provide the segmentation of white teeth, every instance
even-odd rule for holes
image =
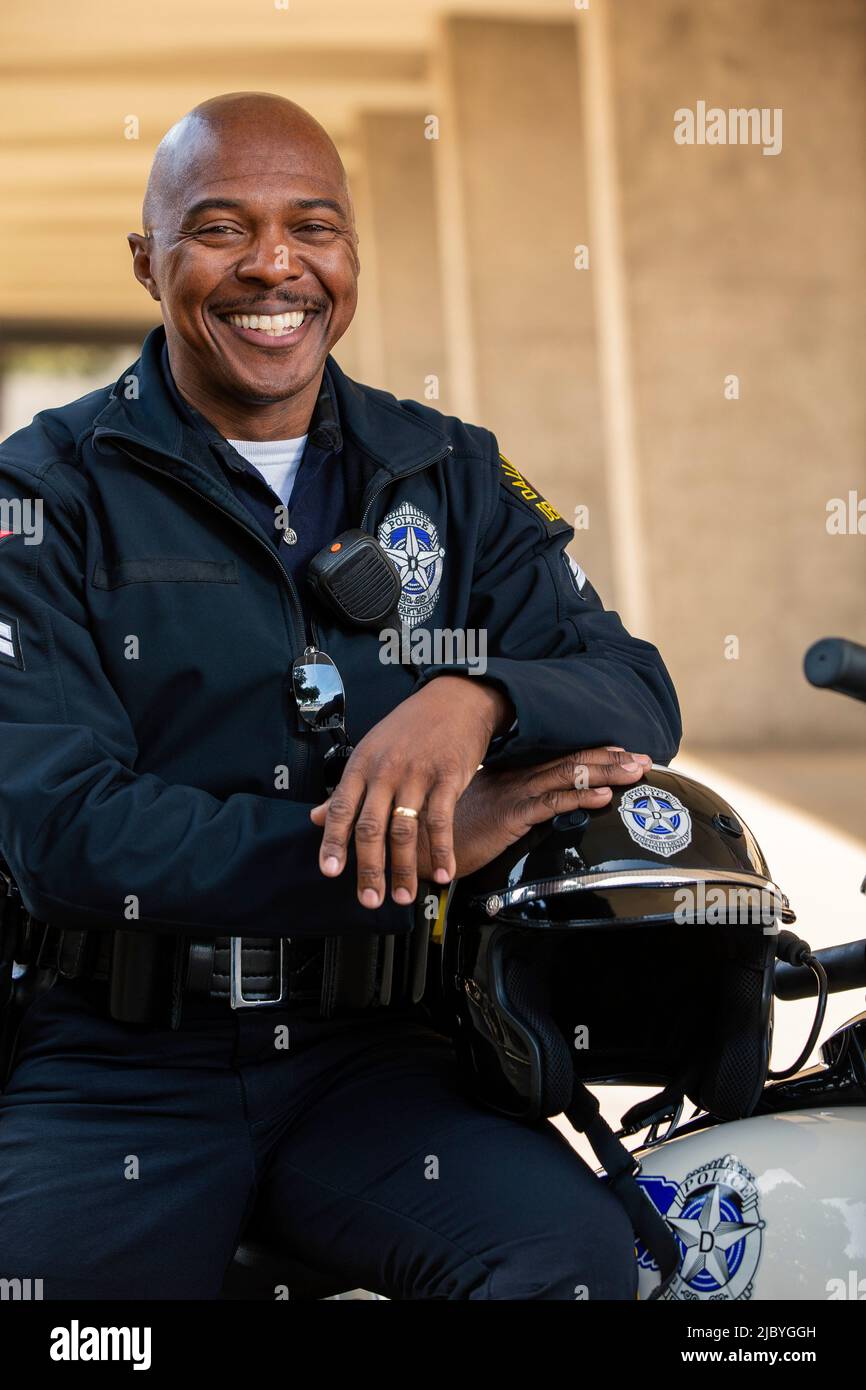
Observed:
[[[293,311],[284,314],[270,315],[229,315],[229,322],[235,325],[247,329],[251,328],[273,337],[285,336],[299,328],[304,322],[306,315],[306,311]]]

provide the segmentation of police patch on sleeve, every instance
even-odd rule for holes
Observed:
[[[407,626],[423,623],[430,617],[434,609],[443,573],[445,550],[439,543],[438,531],[433,521],[417,506],[409,502],[405,502],[385,516],[377,531],[377,539],[398,569],[401,586],[401,596],[397,604],[400,617]]]
[[[19,627],[17,619],[0,613],[0,661],[13,666],[24,671],[24,663],[21,650]]]
[[[571,584],[579,596],[585,600],[589,597],[589,590],[587,584],[587,576],[575,559],[563,550],[562,555]]]
[[[514,496],[543,523],[549,535],[552,536],[571,529],[571,525],[559,512],[552,503],[545,499],[507,458],[500,452],[500,481],[507,492]]]

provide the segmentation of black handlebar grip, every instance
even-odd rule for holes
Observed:
[[[824,638],[813,644],[806,653],[804,660],[805,675],[813,686],[830,689],[866,702],[866,646],[841,638]]]
[[[866,987],[866,939],[818,950],[813,953],[826,972],[829,992],[833,993]],[[788,1000],[814,998],[817,993],[817,980],[809,966],[794,966],[778,960],[775,965],[774,992],[779,999]]]

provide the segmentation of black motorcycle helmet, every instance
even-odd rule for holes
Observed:
[[[616,790],[605,809],[569,813],[534,829],[492,863],[456,885],[446,915],[442,955],[443,1002],[459,1056],[479,1097],[500,1111],[531,1121],[567,1111],[578,1081],[661,1085],[666,1096],[684,1096],[723,1120],[750,1115],[760,1097],[768,1067],[772,1024],[773,966],[779,924],[795,920],[786,898],[772,881],[762,851],[742,819],[711,789],[669,768],[653,765],[640,785]]]

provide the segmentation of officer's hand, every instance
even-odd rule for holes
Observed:
[[[359,900],[366,907],[377,908],[384,899],[386,842],[389,850],[392,898],[399,903],[411,903],[417,892],[417,853],[419,829],[423,828],[429,856],[430,879],[447,884],[457,873],[453,842],[454,807],[478,769],[493,736],[509,727],[514,713],[510,700],[495,688],[467,676],[439,676],[401,703],[360,741],[347,763],[338,786],[328,802],[311,812],[314,823],[325,826],[318,863],[326,876],[338,876],[345,867],[349,840],[354,828]],[[392,813],[398,805],[419,811],[418,819]]]
[[[629,753],[619,747],[607,747],[580,751],[539,765],[515,770],[478,770],[457,802],[454,815],[455,877],[463,877],[491,861],[535,825],[560,813],[580,808],[598,809],[607,804],[613,794],[611,788],[636,782],[652,763],[649,755]],[[417,847],[417,869],[419,877],[437,881],[427,822],[420,820]],[[311,817],[316,825],[324,825],[330,801],[312,810]]]
[[[550,820],[556,815],[581,808],[592,810],[605,806],[612,797],[612,787],[635,783],[651,764],[650,756],[607,747],[580,751],[540,765],[517,770],[480,770],[457,803],[454,826],[458,877],[463,877],[486,865],[525,834],[534,825]],[[423,833],[419,850],[419,873],[427,877]]]

